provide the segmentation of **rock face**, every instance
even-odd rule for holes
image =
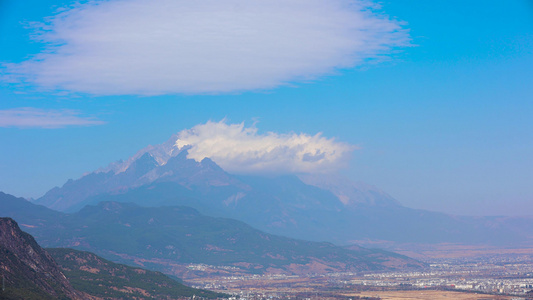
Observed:
[[[4,279],[4,291],[0,290],[1,299],[84,299],[81,295],[73,289],[69,282],[51,256],[39,246],[32,236],[20,230],[18,225],[12,218],[0,218],[0,270]]]

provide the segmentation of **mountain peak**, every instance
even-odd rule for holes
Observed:
[[[121,173],[125,171],[136,161],[142,157],[147,154],[151,155],[158,165],[162,165],[166,164],[168,160],[172,157],[177,155],[185,149],[181,149],[176,146],[176,142],[178,139],[178,135],[174,134],[165,142],[161,144],[155,145],[150,145],[140,150],[134,155],[126,160],[120,160],[109,164],[107,167],[96,170],[95,173],[99,173],[101,172],[106,173],[111,171],[116,174]]]
[[[236,181],[214,162],[207,157],[200,162],[188,158],[188,145],[178,148],[176,144],[177,135],[173,135],[169,140],[162,144],[154,146],[149,146],[139,151],[133,156],[124,161],[119,161],[112,163],[106,168],[87,174],[76,180],[69,179],[61,188],[55,188],[49,191],[35,202],[57,210],[74,211],[79,209],[90,202],[89,198],[104,194],[120,194],[137,187],[158,182],[174,182],[187,188],[197,185],[206,186],[206,185],[225,186]]]

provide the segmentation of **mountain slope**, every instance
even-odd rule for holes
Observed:
[[[398,207],[402,205],[395,199],[386,193],[373,186],[360,182],[353,182],[342,176],[327,174],[329,175],[319,175],[303,174],[298,177],[306,184],[314,186],[332,192],[346,207],[355,208],[359,205],[369,205],[385,207]]]
[[[202,213],[215,216],[224,216],[240,220],[269,233],[316,241],[327,241],[339,244],[361,243],[361,241],[387,241],[399,243],[452,243],[503,246],[527,246],[533,244],[533,217],[463,217],[393,205],[351,204],[345,207],[333,194],[313,186],[305,185],[293,176],[270,178],[247,177],[241,176],[239,180],[250,187],[249,191],[236,192],[227,187],[213,187],[202,195],[194,189],[188,189],[174,182],[154,183],[136,188],[123,193],[114,195],[106,194],[90,198],[90,203],[98,203],[102,201],[133,202],[146,207],[168,205],[184,205],[196,208]]]
[[[196,296],[210,299],[222,297],[227,298],[228,295],[188,287],[173,280],[161,273],[114,263],[110,261],[103,259],[92,253],[65,248],[49,248],[45,250],[53,257],[69,280],[74,288],[89,295],[100,298],[127,299],[135,298],[139,300],[144,299],[172,299]]]
[[[188,287],[160,273],[113,263],[99,257],[92,253],[60,248],[43,250],[31,235],[20,230],[17,223],[12,218],[0,218],[0,274],[4,277],[5,290],[0,290],[0,299],[129,299],[167,299],[188,298],[194,295],[211,299],[229,297],[227,295]]]
[[[341,271],[384,270],[399,268],[419,268],[424,266],[416,261],[393,253],[370,250],[362,248],[355,251],[342,248],[329,243],[308,242],[264,233],[239,221],[223,218],[208,217],[189,207],[173,207],[143,208],[132,204],[112,202],[103,202],[95,206],[89,206],[76,213],[41,224],[29,217],[24,219],[23,213],[19,213],[20,221],[24,223],[28,231],[35,234],[40,243],[48,247],[72,247],[93,252],[115,261],[121,261],[133,265],[139,265],[179,276],[198,276],[209,272],[221,275],[228,274],[270,273],[303,274],[311,272]],[[193,264],[203,264],[213,266],[209,271],[194,269]],[[2,211],[2,201],[0,197],[0,211]]]
[[[69,180],[63,187],[52,189],[36,202],[52,208],[70,212],[78,211],[87,204],[96,204],[102,201],[131,202],[148,207],[185,205],[192,207],[207,215],[238,219],[268,233],[315,241],[327,241],[338,244],[348,244],[363,241],[389,241],[395,243],[451,243],[505,246],[527,246],[533,243],[533,218],[471,217],[461,217],[403,207],[389,195],[372,186],[353,183],[339,177],[293,176],[268,177],[264,176],[236,176],[227,173],[207,157],[199,162],[187,158],[187,148],[178,149],[175,145],[177,137],[173,136],[164,144],[145,148],[124,162],[113,163],[107,168],[89,174],[77,180]]]
[[[0,291],[0,298],[5,299],[84,299],[82,295],[74,290],[51,256],[39,246],[32,236],[20,230],[17,223],[12,218],[0,218],[0,269],[5,280],[5,291]]]

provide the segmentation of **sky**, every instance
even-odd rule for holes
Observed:
[[[17,196],[38,198],[51,188],[120,159],[126,159],[145,146],[161,144],[178,132],[183,141],[193,145],[193,158],[208,156],[233,173],[269,174],[338,172],[353,180],[375,185],[400,201],[405,206],[462,215],[524,215],[533,209],[533,1],[524,0],[418,1],[282,0],[186,0],[28,1],[0,0],[0,190]]]

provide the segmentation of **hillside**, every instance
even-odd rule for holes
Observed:
[[[0,290],[0,299],[18,299],[25,300],[36,299],[173,299],[187,299],[193,296],[209,299],[227,298],[228,295],[188,287],[160,273],[118,264],[103,259],[92,253],[60,248],[43,250],[31,235],[20,230],[17,223],[12,218],[0,218],[0,268],[4,281],[5,290]]]
[[[181,284],[161,273],[128,266],[111,262],[100,257],[92,253],[64,248],[49,248],[45,250],[52,256],[69,280],[74,288],[91,296],[108,299],[128,299],[132,298],[139,299],[170,299],[189,298],[193,296],[211,299],[222,297],[228,297],[227,295],[208,291],[191,288]]]
[[[10,218],[0,218],[0,268],[4,281],[5,290],[0,290],[0,299],[34,299],[38,300],[43,299],[84,299],[84,297],[73,288],[51,256],[39,246],[32,236],[22,231],[14,220]]]
[[[207,275],[279,273],[292,274],[321,273],[329,271],[389,270],[403,268],[421,268],[422,264],[412,259],[389,252],[365,249],[350,250],[327,243],[303,241],[265,233],[241,222],[233,219],[208,217],[191,208],[185,207],[170,207],[148,208],[126,203],[103,202],[95,206],[88,206],[79,212],[44,222],[30,217],[23,218],[24,212],[18,212],[21,222],[29,232],[35,233],[39,242],[48,247],[70,247],[93,252],[111,260],[139,266],[186,278]],[[14,202],[13,197],[5,194],[0,199],[0,212],[2,208],[2,198],[10,198],[9,202]],[[26,209],[31,216],[31,209]],[[34,209],[42,209],[36,205]],[[16,201],[26,201],[20,198]]]

